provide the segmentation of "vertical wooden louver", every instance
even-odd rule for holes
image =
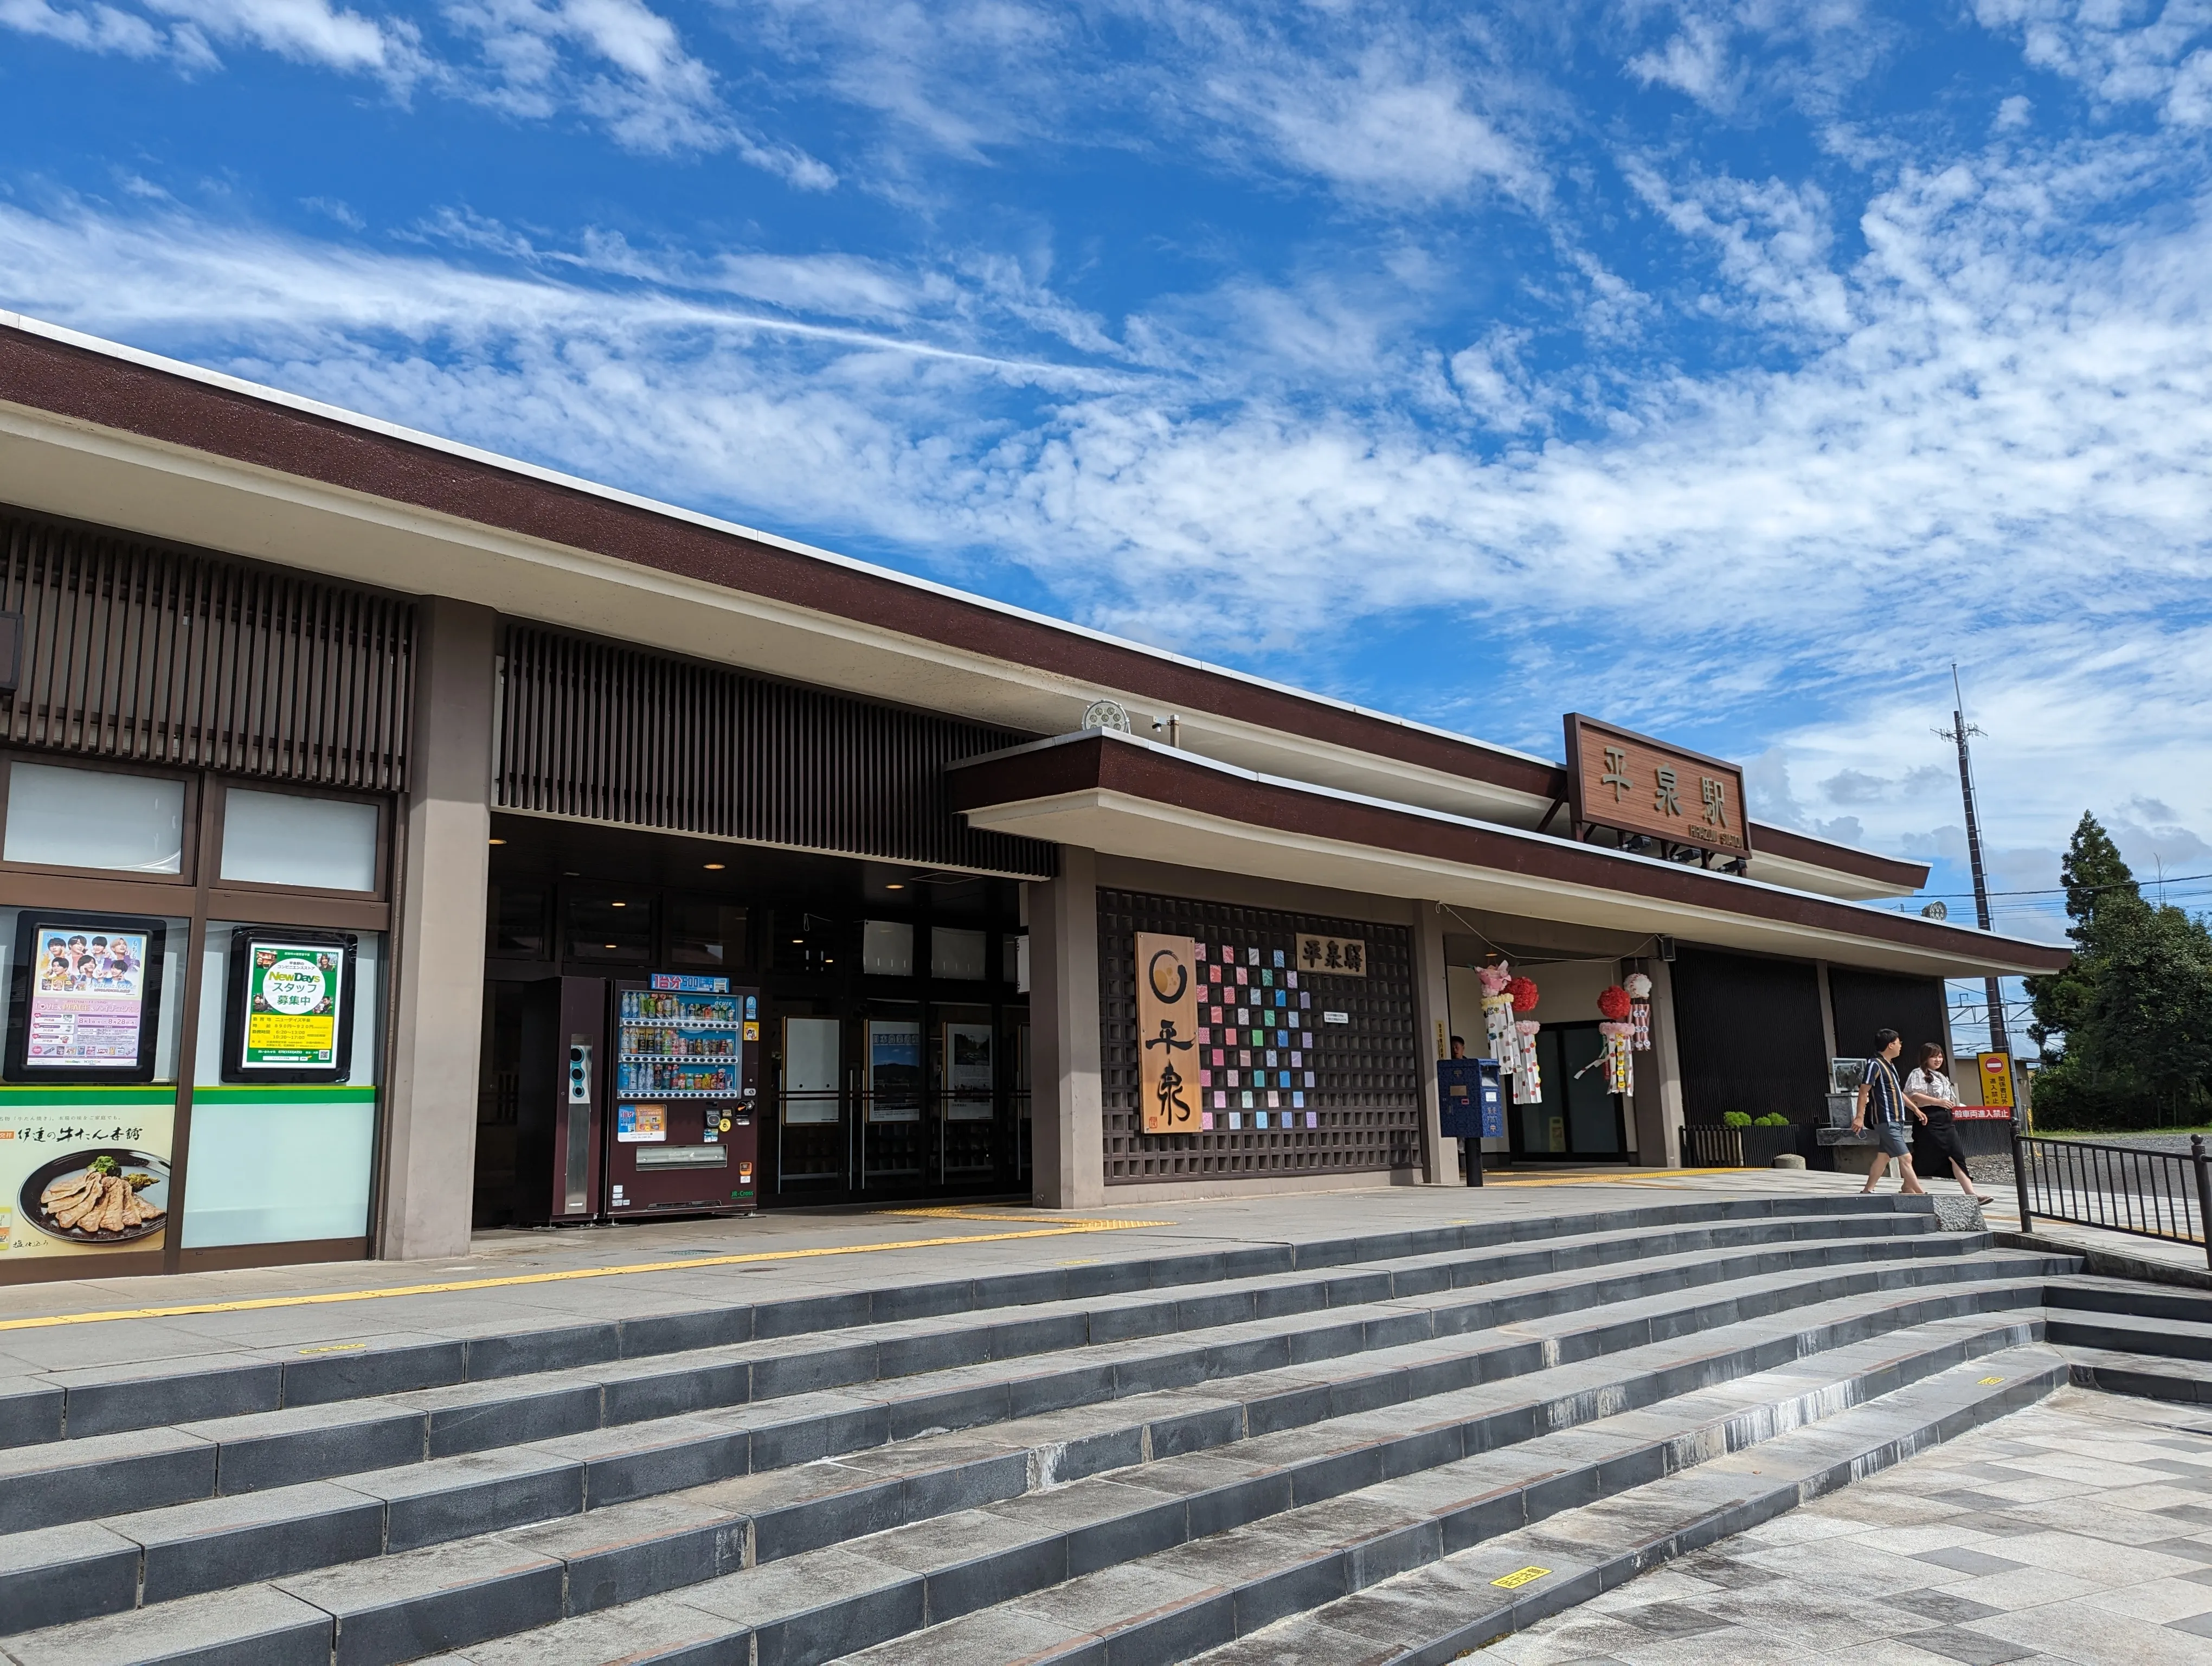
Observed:
[[[0,511],[7,559],[0,606],[24,615],[24,650],[19,684],[6,715],[8,741],[22,747],[366,791],[404,789],[415,610],[408,600],[111,532]]]
[[[945,767],[1033,737],[745,675],[733,671],[518,624],[506,631],[497,801],[505,807],[608,823],[895,860],[1035,878],[1053,873],[1053,846],[969,828],[946,804]]]

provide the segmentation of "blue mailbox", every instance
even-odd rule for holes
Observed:
[[[1497,1061],[1486,1059],[1439,1060],[1437,1066],[1442,1137],[1468,1140],[1504,1137],[1504,1128],[1500,1067]]]

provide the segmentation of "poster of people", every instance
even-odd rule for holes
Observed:
[[[356,939],[348,934],[238,927],[233,933],[223,1075],[226,1080],[294,1083],[342,1083],[349,1076],[351,980]]]
[[[17,944],[25,955],[28,988],[18,1017],[19,1064],[24,1075],[120,1079],[149,1075],[155,1025],[149,962],[160,952],[156,929],[133,929],[90,920],[27,918]]]

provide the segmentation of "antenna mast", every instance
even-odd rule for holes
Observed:
[[[1984,735],[1984,732],[1966,721],[1963,714],[1963,697],[1956,665],[1954,661],[1954,708],[1953,727],[1936,731],[1940,738],[1955,740],[1964,806],[1970,866],[1978,925],[1985,931],[1993,929],[1969,750],[1969,737]],[[1989,1015],[1990,1045],[1992,1050],[2009,1053],[1999,977],[1989,977],[1984,981]]]

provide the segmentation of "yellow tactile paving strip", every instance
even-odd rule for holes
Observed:
[[[1024,1230],[876,1243],[739,1253],[383,1287],[91,1311],[0,1320],[0,1333],[107,1322],[303,1307],[666,1272],[1078,1235],[1174,1225],[1169,1221],[1080,1219]],[[884,1213],[983,1222],[1034,1220],[1034,1216],[984,1215],[949,1209],[890,1211]]]

